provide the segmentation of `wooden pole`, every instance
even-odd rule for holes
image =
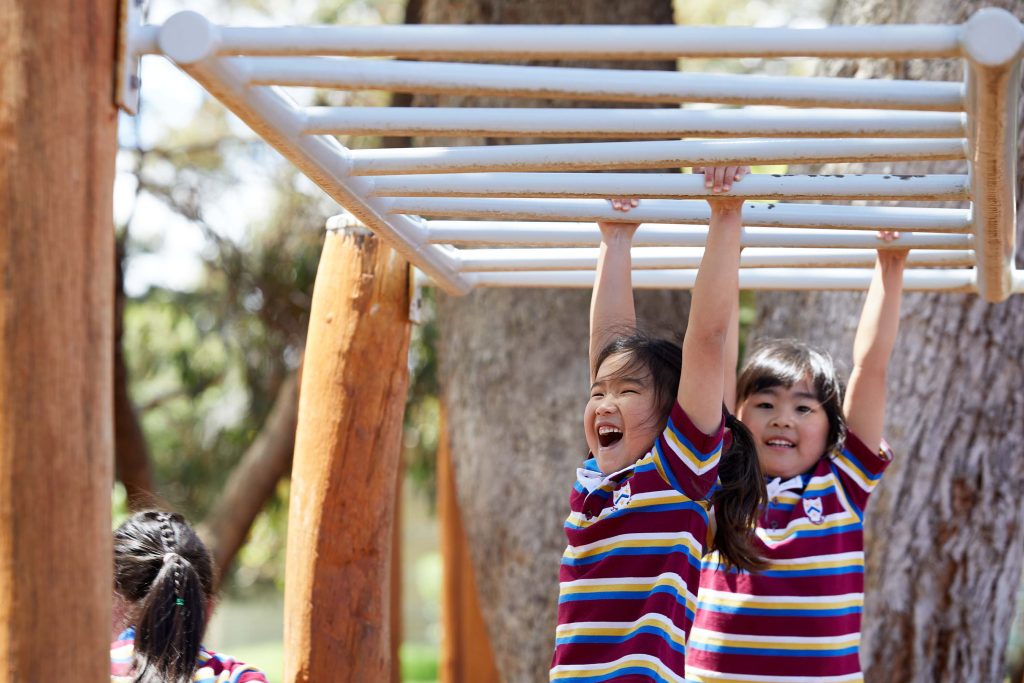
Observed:
[[[488,633],[481,611],[474,573],[457,498],[455,477],[443,411],[437,459],[438,512],[443,571],[441,616],[443,624],[439,678],[441,683],[502,683],[496,667]]]
[[[285,592],[285,679],[288,683],[388,681],[392,674],[389,604],[394,502],[408,374],[407,357],[409,338],[407,264],[371,233],[347,230],[328,233],[316,280],[299,405],[299,417],[292,477]]]
[[[402,498],[405,468],[400,459],[395,481],[394,518],[392,534],[390,585],[390,615],[389,613],[391,640],[390,644],[392,661],[390,681],[394,683],[401,683],[400,650],[403,638],[402,588],[403,562],[402,550],[403,540],[403,530],[402,515],[403,509]]]
[[[113,103],[116,3],[105,0],[0,0],[0,272],[4,273],[0,293],[0,683],[69,680],[96,683],[109,680],[109,644],[112,583],[110,496],[113,468],[112,416],[114,253],[112,194],[116,148],[116,111]]]

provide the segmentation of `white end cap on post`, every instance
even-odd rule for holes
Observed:
[[[1003,65],[1020,58],[1024,49],[1024,28],[1012,14],[1000,8],[983,8],[974,13],[964,25],[961,40],[965,55],[970,60],[982,66],[990,67]]]
[[[218,27],[210,22],[200,14],[192,11],[182,11],[169,18],[161,28],[159,36],[159,47],[166,56],[177,64],[182,65],[194,64],[214,56],[217,52],[220,41]]]

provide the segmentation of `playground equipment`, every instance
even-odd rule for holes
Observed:
[[[1024,27],[1002,9],[982,9],[963,25],[829,27],[824,29],[674,27],[508,26],[446,26],[241,28],[214,25],[197,13],[183,11],[160,26],[140,25],[130,2],[122,36],[121,104],[133,112],[138,98],[138,57],[161,53],[189,74],[349,211],[332,224],[356,221],[372,229],[448,293],[462,294],[476,287],[591,287],[599,235],[593,221],[615,216],[602,198],[621,194],[649,198],[630,216],[648,224],[637,233],[634,263],[637,287],[691,287],[706,229],[708,192],[697,177],[620,171],[737,163],[782,164],[959,160],[961,173],[936,175],[754,175],[735,187],[732,195],[787,203],[752,203],[745,210],[747,229],[740,287],[774,289],[865,289],[876,243],[870,232],[882,228],[915,232],[898,243],[913,248],[905,281],[909,290],[974,291],[994,303],[1024,289],[1024,279],[1014,270],[1018,99]],[[464,63],[438,60],[574,59],[650,60],[683,57],[788,57],[963,58],[964,82],[726,75]],[[297,105],[283,87],[362,89],[612,102],[715,103],[743,106],[730,109],[638,109],[306,107]],[[335,135],[370,135],[612,138],[614,142],[348,150]],[[860,200],[897,200],[913,206],[867,207],[850,204]],[[969,202],[969,208],[922,207],[921,202]],[[801,200],[842,200],[847,204],[817,205],[792,203]]]
[[[139,95],[138,62],[142,55],[163,55],[183,69],[346,209],[328,227],[367,226],[445,291],[462,295],[477,287],[591,287],[600,236],[594,222],[618,218],[604,198],[631,194],[645,199],[629,216],[645,224],[634,238],[634,285],[655,288],[692,286],[707,230],[709,193],[698,176],[633,172],[699,165],[949,161],[956,171],[947,174],[751,175],[731,189],[748,200],[740,287],[772,289],[865,289],[876,248],[893,248],[874,238],[878,228],[907,232],[895,246],[911,248],[906,289],[976,293],[994,303],[1024,290],[1024,278],[1014,270],[1018,99],[1024,28],[1009,12],[987,8],[960,26],[878,26],[793,29],[562,26],[232,27],[215,25],[194,12],[182,12],[160,26],[141,25],[138,6],[128,2],[122,16],[119,102],[135,112]],[[374,625],[387,612],[388,524],[397,469],[408,323],[401,311],[403,265],[381,250],[351,250],[359,235],[332,229],[318,276],[310,330],[303,384],[293,477],[286,596],[286,680],[386,680],[386,629]],[[683,57],[790,57],[962,58],[963,82],[723,75],[458,62],[546,59],[662,60]],[[294,87],[496,96],[620,103],[612,109],[315,107],[301,105],[284,89]],[[338,135],[601,139],[605,142],[352,150],[339,143]],[[714,103],[738,108],[631,109],[627,103]],[[861,206],[871,200],[897,200],[899,206]]]

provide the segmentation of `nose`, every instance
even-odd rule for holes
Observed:
[[[595,410],[598,415],[607,415],[613,413],[615,409],[613,401],[606,395],[598,402]]]
[[[788,411],[776,411],[772,416],[770,422],[772,426],[782,428],[791,427],[793,423],[792,417]]]

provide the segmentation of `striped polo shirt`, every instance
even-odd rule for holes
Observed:
[[[757,525],[758,548],[770,565],[759,574],[725,569],[717,552],[706,555],[702,566],[697,617],[689,641],[686,676],[696,682],[846,682],[863,680],[858,654],[859,650],[864,579],[863,517],[868,498],[892,457],[870,451],[852,432],[834,457],[823,456],[809,472],[786,482],[774,481],[768,487],[775,490]]]
[[[267,683],[267,677],[254,667],[244,664],[233,659],[201,648],[197,660],[197,669],[193,677],[193,683]],[[134,629],[129,628],[118,636],[117,640],[111,645],[111,683],[130,683],[135,680],[132,670],[135,634]]]
[[[570,514],[564,526],[568,542],[560,567],[560,587],[555,650],[550,675],[551,681],[639,683],[677,683],[683,680],[687,639],[696,608],[695,594],[708,526],[707,495],[716,479],[723,438],[722,424],[712,436],[701,433],[677,404],[653,448],[634,464],[608,476],[601,473],[592,457],[577,472],[577,481],[570,495]]]

